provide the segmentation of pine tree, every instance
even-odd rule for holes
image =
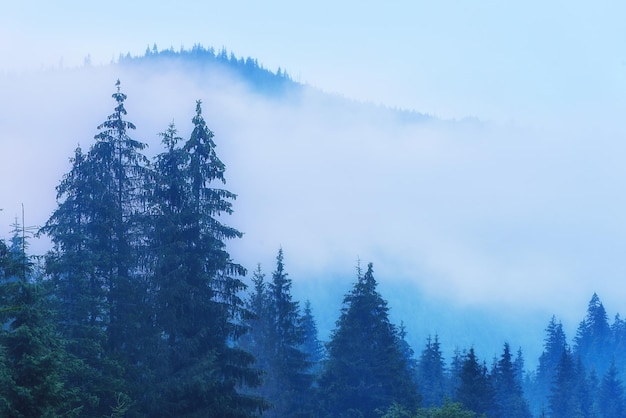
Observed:
[[[573,356],[569,348],[565,348],[562,353],[561,358],[557,366],[554,380],[549,399],[549,403],[551,412],[551,417],[555,418],[566,417],[591,417],[592,403],[582,362],[574,360]]]
[[[241,232],[220,222],[216,216],[232,213],[232,200],[236,197],[232,192],[214,187],[216,181],[224,183],[225,166],[216,155],[212,132],[206,127],[199,100],[196,105],[196,114],[192,120],[194,128],[188,141],[179,149],[175,128],[171,126],[162,136],[167,150],[157,158],[153,207],[155,224],[152,246],[154,250],[154,280],[157,304],[156,325],[160,332],[164,363],[159,372],[160,384],[150,416],[246,417],[255,415],[263,409],[264,403],[256,397],[242,393],[239,389],[259,384],[259,373],[250,367],[254,360],[253,356],[234,344],[246,329],[241,323],[247,314],[239,294],[246,287],[239,277],[245,274],[245,269],[232,261],[226,249],[225,240],[241,237]]]
[[[496,408],[494,396],[494,389],[485,365],[480,364],[473,348],[470,349],[464,361],[459,378],[460,384],[456,392],[455,400],[461,403],[465,408],[474,412],[479,415],[484,414],[491,416],[495,415]]]
[[[0,361],[2,368],[0,375],[0,414],[4,417],[31,417],[78,416],[80,409],[78,389],[68,385],[68,369],[78,365],[66,354],[63,339],[59,337],[54,326],[54,314],[49,308],[44,283],[35,277],[36,271],[32,262],[25,252],[27,245],[16,222],[9,248],[0,240],[0,294],[2,298],[2,306],[9,307],[2,312],[2,321],[5,325],[0,332]]]
[[[544,350],[540,356],[535,379],[528,394],[530,404],[532,412],[537,416],[541,410],[548,408],[549,402],[549,398],[557,367],[561,359],[563,351],[567,348],[567,340],[561,322],[558,322],[555,316],[552,317],[545,330],[546,334],[544,341]]]
[[[140,387],[144,386],[143,354],[146,344],[146,337],[152,330],[146,275],[144,246],[146,231],[145,207],[148,170],[146,157],[141,153],[146,145],[129,137],[129,131],[136,127],[126,120],[125,94],[121,93],[119,79],[113,97],[116,103],[113,113],[96,129],[100,130],[86,156],[78,147],[72,161],[72,169],[63,179],[57,189],[58,206],[42,230],[52,240],[54,247],[46,258],[46,270],[51,276],[63,315],[67,320],[60,328],[69,341],[69,351],[92,369],[86,376],[75,376],[83,385],[94,411],[86,410],[85,415],[100,416],[109,412],[119,393],[137,390],[132,396],[141,396]]]
[[[579,325],[576,336],[574,340],[574,353],[582,359],[584,365],[589,368],[593,368],[602,376],[608,368],[612,355],[611,332],[606,312],[603,305],[595,292],[589,303],[586,316]]]
[[[251,353],[255,359],[255,367],[267,375],[273,355],[270,336],[273,325],[272,315],[270,313],[270,297],[268,293],[268,284],[265,280],[265,275],[262,271],[260,263],[252,276],[253,289],[249,293],[245,305],[249,313],[244,322],[248,329],[246,333],[240,338],[238,343],[241,348]],[[263,395],[262,386],[252,391]]]
[[[147,145],[130,137],[130,131],[136,129],[134,124],[126,120],[125,101],[127,97],[121,90],[119,79],[116,84],[116,91],[112,96],[116,103],[114,110],[97,128],[100,132],[95,137],[96,142],[90,150],[88,156],[96,181],[96,190],[101,193],[94,195],[94,203],[100,203],[91,222],[99,228],[96,237],[101,256],[97,267],[104,280],[104,285],[108,290],[107,296],[108,306],[107,350],[130,366],[140,363],[142,344],[139,339],[150,324],[145,322],[145,313],[143,309],[147,292],[141,257],[145,234],[146,189],[148,172],[148,161],[142,152]]]
[[[429,335],[426,346],[422,352],[417,366],[418,374],[418,387],[422,396],[422,402],[425,407],[429,407],[441,405],[446,394],[446,387],[445,364],[437,334],[433,340]]]
[[[321,397],[319,401],[324,403],[326,413],[335,416],[362,416],[367,418],[377,416],[376,410],[384,411],[395,402],[411,411],[419,405],[419,397],[398,342],[397,328],[389,322],[387,303],[376,290],[377,283],[373,275],[373,267],[370,262],[365,275],[358,274],[356,283],[352,291],[344,297],[341,313],[327,347],[328,357],[319,384]]]
[[[267,312],[271,319],[271,324],[267,334],[269,350],[271,354],[268,360],[268,367],[263,387],[263,392],[267,397],[268,401],[273,404],[273,408],[267,412],[267,416],[304,416],[308,407],[309,396],[313,377],[310,372],[311,364],[307,359],[307,354],[301,349],[304,342],[304,333],[302,328],[298,302],[293,300],[291,293],[292,282],[285,270],[283,250],[279,249],[276,261],[276,268],[272,275],[272,280],[268,285],[267,294],[269,298]]]
[[[599,396],[598,409],[600,418],[620,418],[625,416],[626,412],[626,403],[622,381],[618,376],[618,371],[615,365],[615,362],[611,362],[610,366],[603,378],[599,390]]]
[[[493,383],[495,390],[495,398],[499,413],[499,416],[510,418],[531,418],[529,407],[523,395],[521,384],[512,359],[509,344],[505,343],[503,352],[501,357],[497,363],[493,375]]]
[[[321,363],[324,357],[324,348],[322,343],[318,338],[318,331],[315,319],[312,310],[310,300],[306,300],[305,302],[303,314],[301,318],[301,328],[303,335],[303,341],[300,347],[302,352],[306,355],[306,359],[310,366],[307,372],[314,376],[318,376],[321,369]]]
[[[58,329],[67,341],[66,352],[81,362],[81,367],[73,369],[70,379],[79,387],[83,405],[82,415],[86,417],[100,417],[110,411],[110,406],[114,404],[115,394],[125,391],[122,379],[122,369],[118,362],[105,355],[106,339],[106,328],[108,324],[108,301],[104,279],[99,268],[107,254],[100,247],[98,238],[100,226],[95,221],[98,216],[96,212],[101,209],[99,185],[87,157],[78,146],[71,161],[72,167],[57,187],[58,206],[40,232],[49,235],[54,246],[45,256],[45,270],[54,295],[55,308],[59,315]]]

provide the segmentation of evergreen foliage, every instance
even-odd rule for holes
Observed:
[[[599,391],[598,402],[598,408],[599,416],[603,418],[618,418],[623,417],[626,410],[626,402],[622,380],[618,376],[618,372],[615,366],[615,362],[611,362],[609,367],[602,380]]]
[[[495,391],[495,400],[498,411],[497,415],[501,417],[516,418],[531,418],[529,407],[523,395],[521,382],[511,355],[509,344],[505,343],[502,355],[498,361],[492,374],[493,384]]]
[[[99,127],[94,142],[85,153],[78,145],[57,190],[57,207],[40,232],[50,237],[53,248],[46,254],[43,272],[29,255],[23,228],[16,222],[8,245],[0,239],[0,415],[8,417],[171,417],[382,417],[530,417],[529,403],[536,417],[626,417],[623,379],[626,368],[626,322],[617,315],[611,326],[598,295],[593,294],[570,351],[562,324],[552,317],[547,327],[543,350],[535,373],[526,372],[521,348],[514,359],[507,342],[489,372],[473,350],[456,350],[447,368],[438,337],[429,338],[416,361],[402,322],[399,328],[390,323],[387,303],[378,292],[371,263],[364,275],[359,268],[353,289],[345,295],[338,321],[325,348],[320,341],[310,302],[306,300],[303,311],[292,295],[292,282],[285,269],[283,250],[279,249],[271,279],[266,281],[259,265],[253,273],[249,291],[243,281],[245,268],[231,259],[226,242],[243,237],[240,231],[223,223],[221,216],[231,214],[236,195],[225,189],[225,166],[217,156],[214,135],[203,118],[201,102],[197,102],[190,136],[184,141],[172,122],[161,136],[163,149],[151,163],[143,154],[146,144],[130,137],[135,125],[126,119],[126,97],[117,81],[114,110]],[[189,53],[203,59],[209,56],[222,63],[235,63],[257,74],[261,68],[255,60],[239,60],[231,54],[196,47]],[[143,59],[156,59],[176,53],[152,47]]]
[[[497,410],[494,389],[486,365],[480,363],[473,348],[470,349],[463,363],[459,377],[460,383],[456,391],[455,400],[462,404],[464,408],[474,412],[479,415],[484,414],[488,416],[497,416]]]
[[[24,251],[27,245],[16,222],[11,241],[11,245],[8,249],[4,242],[0,240],[0,291],[2,306],[12,308],[2,311],[2,320],[5,325],[0,333],[0,415],[4,417],[54,417],[59,416],[78,417],[81,410],[78,389],[69,385],[68,378],[71,368],[79,366],[65,351],[65,342],[58,334],[55,328],[55,319],[48,305],[45,290],[45,284],[35,277],[36,272],[33,264]]]
[[[321,366],[324,355],[324,347],[322,343],[318,338],[318,331],[315,318],[312,312],[311,304],[309,300],[305,300],[304,310],[301,319],[301,328],[303,336],[303,341],[300,347],[301,351],[306,355],[306,359],[310,366],[308,372],[314,376],[312,377],[317,377],[321,370]]]
[[[283,250],[279,249],[276,261],[276,268],[269,283],[264,283],[264,276],[259,265],[253,277],[254,289],[248,301],[248,306],[255,315],[248,322],[251,332],[242,339],[243,347],[255,355],[258,365],[264,372],[263,383],[256,393],[260,394],[272,404],[271,409],[266,412],[265,416],[273,417],[294,416],[307,416],[310,412],[310,391],[313,380],[312,368],[313,364],[304,350],[305,334],[299,309],[299,303],[293,300],[291,293],[292,282],[285,270]]]
[[[603,305],[596,293],[594,293],[589,303],[586,316],[579,325],[576,336],[574,340],[574,353],[581,358],[586,367],[590,369],[593,367],[599,375],[603,375],[608,368],[612,357],[612,337],[607,315]]]
[[[373,417],[377,415],[376,411],[388,409],[394,402],[410,410],[415,409],[419,403],[419,397],[405,358],[400,347],[397,329],[389,320],[387,303],[376,290],[377,283],[373,275],[373,266],[370,262],[364,275],[359,271],[353,290],[345,296],[341,314],[327,347],[328,357],[319,384],[321,397],[320,402],[325,406],[325,412],[331,416],[354,416]]]
[[[447,392],[446,389],[446,374],[445,361],[442,353],[438,336],[436,334],[434,340],[429,336],[425,347],[422,352],[417,365],[418,387],[422,396],[422,402],[425,407],[429,407],[441,405]]]

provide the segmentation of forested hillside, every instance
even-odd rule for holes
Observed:
[[[332,333],[323,342],[318,333],[316,314],[326,307],[295,299],[289,269],[290,247],[266,248],[275,261],[269,273],[260,266],[245,266],[231,256],[228,243],[246,239],[244,233],[228,223],[229,216],[239,209],[237,195],[227,187],[228,169],[219,156],[221,136],[207,125],[201,100],[184,123],[163,121],[159,149],[147,156],[145,143],[135,137],[136,124],[126,110],[125,84],[116,81],[113,92],[113,109],[95,128],[94,141],[78,146],[70,157],[71,167],[58,182],[55,210],[37,233],[50,238],[53,247],[45,254],[30,254],[27,229],[16,220],[12,235],[0,243],[0,291],[3,327],[0,337],[0,415],[8,417],[59,416],[92,417],[478,417],[624,417],[626,410],[622,380],[626,375],[626,323],[618,316],[610,323],[600,298],[594,293],[575,336],[569,340],[556,316],[548,322],[537,369],[525,367],[524,351],[505,340],[491,350],[500,354],[491,359],[471,346],[460,346],[450,359],[443,354],[439,334],[430,335],[420,346],[407,341],[407,326],[430,318],[408,317],[398,324],[391,321],[388,300],[380,291],[373,263],[356,261],[352,286],[345,288]],[[281,72],[275,82],[290,83],[288,76]],[[228,58],[229,63],[256,66]]]

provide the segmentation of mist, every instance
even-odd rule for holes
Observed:
[[[26,227],[42,226],[55,208],[55,187],[70,167],[69,159],[78,145],[88,150],[99,125],[113,109],[114,82],[120,78],[129,120],[138,126],[131,136],[148,144],[148,157],[161,151],[159,134],[173,121],[184,139],[189,136],[196,100],[202,100],[207,125],[214,131],[218,154],[227,167],[225,187],[238,195],[232,216],[223,221],[243,231],[245,238],[228,244],[232,257],[251,271],[260,262],[265,273],[271,273],[278,248],[284,248],[287,271],[294,283],[294,295],[301,300],[310,299],[325,339],[338,315],[342,297],[356,279],[356,262],[373,262],[382,295],[389,300],[393,321],[405,321],[414,350],[419,351],[426,336],[437,333],[446,347],[475,345],[482,356],[494,356],[505,340],[524,349],[531,365],[540,353],[543,328],[553,313],[562,320],[570,338],[593,291],[599,293],[611,316],[624,310],[626,200],[620,186],[625,175],[624,127],[579,119],[533,126],[480,120],[449,120],[427,117],[409,123],[385,108],[322,93],[311,86],[270,96],[256,92],[244,81],[226,72],[199,72],[172,66],[127,67],[115,65],[37,71],[0,75],[4,101],[0,105],[1,144],[4,151],[0,155],[0,234],[8,239],[15,218],[21,223],[23,204]],[[31,254],[43,254],[50,244],[44,239],[31,239]]]

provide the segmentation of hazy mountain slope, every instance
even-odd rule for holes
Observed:
[[[500,351],[505,340],[527,352],[527,364],[534,364],[541,348],[543,329],[553,312],[580,315],[590,294],[585,291],[570,298],[566,307],[555,304],[551,294],[562,285],[562,266],[545,257],[527,229],[532,225],[527,210],[540,211],[535,199],[549,196],[550,187],[562,179],[545,178],[544,166],[552,162],[533,158],[534,172],[521,176],[531,158],[558,145],[550,142],[539,145],[525,141],[529,133],[517,128],[491,126],[475,120],[443,121],[420,113],[355,102],[293,81],[285,72],[268,71],[251,58],[245,60],[199,47],[186,52],[150,51],[143,57],[124,57],[108,66],[61,69],[0,76],[0,86],[6,97],[0,106],[3,146],[12,151],[1,154],[0,221],[6,237],[10,224],[24,203],[27,225],[43,225],[55,205],[55,187],[69,166],[68,159],[77,145],[87,148],[93,141],[97,126],[111,110],[115,80],[120,79],[127,99],[128,119],[138,126],[133,135],[150,145],[149,155],[159,151],[159,135],[173,119],[182,137],[188,136],[196,100],[201,98],[208,125],[215,132],[218,151],[227,168],[228,189],[238,194],[231,223],[247,235],[231,246],[232,256],[251,271],[258,261],[269,274],[277,249],[284,247],[286,268],[294,282],[294,293],[300,300],[310,299],[325,339],[338,315],[341,299],[354,280],[356,258],[373,262],[382,295],[389,300],[392,320],[405,322],[414,350],[419,353],[428,334],[438,334],[446,351],[474,346],[478,355],[488,359]],[[544,288],[519,285],[532,273]],[[33,242],[32,252],[45,252],[46,242]],[[555,231],[547,227],[548,245]]]

